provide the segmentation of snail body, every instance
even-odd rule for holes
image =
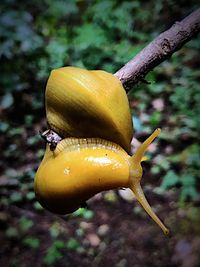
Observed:
[[[124,187],[129,187],[134,193],[137,199],[146,211],[163,230],[167,234],[168,230],[156,215],[148,203],[144,195],[140,185],[140,180],[142,176],[142,168],[140,163],[146,150],[149,145],[159,133],[160,129],[157,129],[139,148],[133,156],[129,156],[120,146],[106,140],[96,138],[86,139],[80,139],[68,138],[64,139],[59,143],[54,151],[51,151],[48,145],[47,146],[44,158],[37,172],[35,179],[35,191],[39,201],[46,208],[52,212],[60,214],[65,214],[73,212],[81,206],[81,204],[99,192],[106,190]]]
[[[56,213],[66,214],[74,211],[79,208],[81,204],[99,192],[115,188],[128,186],[129,168],[129,164],[126,152],[119,146],[106,140],[96,138],[82,139],[67,138],[61,141],[53,152],[47,147],[44,159],[37,173],[35,183],[35,190],[39,196],[39,199],[46,205],[48,209]]]
[[[47,143],[44,157],[37,171],[35,178],[34,187],[36,195],[41,205],[50,211],[59,214],[67,214],[72,212],[79,208],[83,203],[96,194],[106,190],[118,188],[130,188],[139,202],[156,223],[160,226],[164,233],[168,234],[168,230],[156,215],[148,203],[141,188],[140,183],[142,172],[141,162],[145,152],[150,144],[160,134],[160,129],[156,129],[148,139],[141,145],[133,156],[130,153],[130,144],[133,132],[133,127],[126,94],[119,80],[111,74],[103,71],[91,71],[70,67],[65,67],[52,72],[48,81],[46,91],[46,103],[47,121],[51,129],[52,129],[64,138],[53,148]]]

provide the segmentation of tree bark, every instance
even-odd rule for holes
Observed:
[[[168,58],[176,51],[180,49],[182,46],[196,35],[197,35],[200,30],[200,8],[193,12],[183,20],[179,22],[175,22],[173,26],[169,29],[161,34],[148,45],[131,60],[126,64],[119,70],[114,74],[122,83],[125,89],[127,90],[134,85],[143,80],[147,73],[151,71],[155,67]]]

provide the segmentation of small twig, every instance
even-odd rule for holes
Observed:
[[[140,81],[143,80],[146,75],[150,71],[162,62],[171,56],[174,52],[178,50],[187,42],[197,35],[200,30],[200,7],[180,22],[176,22],[171,28],[166,31],[162,33],[156,38],[139,53],[131,60],[119,70],[115,74],[116,77],[119,78],[126,90],[129,90],[130,87],[136,84]]]

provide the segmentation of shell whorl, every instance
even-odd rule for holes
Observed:
[[[55,130],[59,134],[64,138],[68,137],[83,138],[101,138],[118,144],[128,152],[130,152],[130,144],[133,133],[132,121],[127,97],[124,89],[120,81],[113,75],[104,71],[90,71],[83,69],[71,67],[65,67],[52,71],[52,72],[49,78],[46,89],[46,105],[47,121],[51,129]]]

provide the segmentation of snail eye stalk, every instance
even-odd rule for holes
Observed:
[[[140,161],[141,163],[143,157],[149,146],[159,134],[160,134],[161,130],[160,128],[157,128],[144,142],[140,145],[133,157],[132,160],[136,163],[140,164]]]
[[[161,130],[158,128],[152,133],[150,137],[146,139],[144,143],[140,146],[136,152],[131,158],[130,182],[130,187],[138,201],[144,209],[149,215],[160,227],[166,235],[170,232],[169,231],[154,212],[147,201],[140,184],[140,181],[142,177],[142,171],[141,162],[144,155],[149,146],[158,135],[160,134]]]

